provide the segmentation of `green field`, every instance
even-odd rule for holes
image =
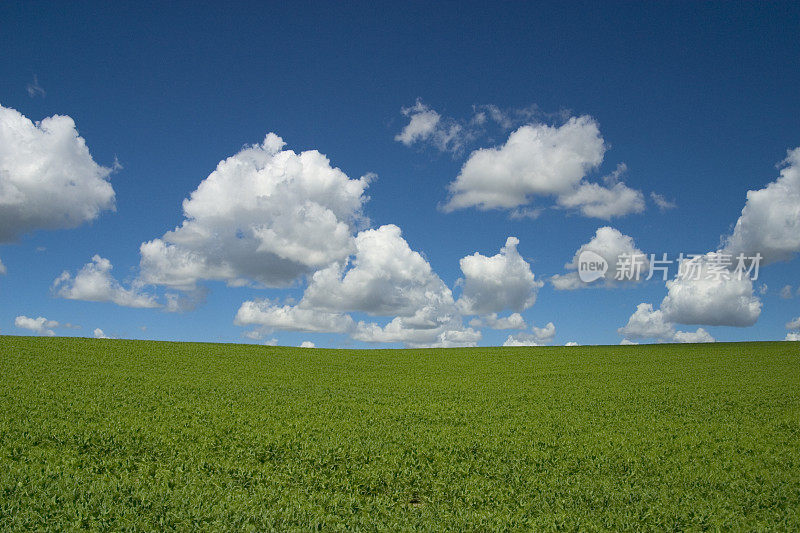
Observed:
[[[93,528],[117,530],[299,530],[381,530],[666,529],[800,530],[800,342],[736,344],[346,351],[236,345],[0,336],[0,526],[3,530]]]

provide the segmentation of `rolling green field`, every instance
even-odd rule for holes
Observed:
[[[274,530],[411,529],[490,530],[556,529],[581,530],[670,529],[800,530],[800,342],[738,344],[348,351],[234,345],[0,336],[0,526],[3,530],[94,528],[118,530]]]

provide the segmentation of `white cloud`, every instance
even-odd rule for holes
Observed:
[[[619,344],[622,345],[639,345],[639,343],[632,341],[626,338],[623,338],[620,342]]]
[[[793,319],[787,323],[786,324],[786,329],[793,330],[800,330],[800,316],[798,317]]]
[[[748,191],[745,205],[731,235],[725,239],[724,253],[736,256],[742,252],[749,257],[759,252],[763,257],[762,264],[791,259],[800,249],[800,147],[788,151],[787,159],[783,160],[779,178],[761,189]]]
[[[301,348],[315,348],[315,344],[313,342],[309,341],[304,341],[298,346]]]
[[[102,211],[114,209],[115,192],[108,181],[112,169],[98,165],[93,159],[83,138],[79,136],[71,117],[56,115],[46,118],[35,124],[16,110],[0,106],[0,242],[12,242],[25,233],[40,229],[68,229],[96,219]]]
[[[38,335],[47,336],[54,336],[55,334],[54,329],[60,326],[59,322],[47,319],[44,317],[31,318],[23,315],[15,317],[15,327],[32,331]]]
[[[661,310],[653,310],[652,304],[642,303],[637,306],[636,310],[630,317],[627,324],[623,327],[618,329],[618,333],[626,338],[637,339],[653,338],[662,339],[671,338],[674,334],[674,326],[666,320]]]
[[[411,120],[396,137],[395,140],[407,146],[420,142],[430,142],[441,151],[457,151],[461,149],[465,134],[464,128],[454,120],[445,118],[418,99],[414,106],[403,108],[401,112]]]
[[[376,229],[361,231],[354,240],[355,257],[316,272],[311,278],[301,301],[295,305],[279,305],[264,301],[249,301],[243,303],[236,317],[236,325],[255,325],[273,329],[342,333],[348,333],[353,339],[368,342],[402,342],[411,347],[473,345],[480,339],[480,333],[464,327],[450,290],[435,273],[424,258],[409,247],[397,226],[386,225]],[[361,321],[357,325],[347,313],[358,311],[375,316],[394,317],[385,325]]]
[[[529,122],[540,113],[536,106],[514,109],[502,109],[493,104],[473,106],[471,119],[461,120],[442,115],[418,99],[413,106],[402,108],[401,113],[410,121],[394,139],[409,147],[415,144],[426,143],[443,152],[461,153],[465,146],[486,134],[488,125],[495,124],[503,131]]]
[[[761,189],[748,192],[746,203],[731,235],[723,239],[723,249],[685,260],[679,266],[679,275],[665,283],[669,293],[664,297],[658,312],[649,307],[649,313],[662,313],[661,319],[668,325],[675,324],[720,325],[742,327],[753,325],[761,314],[762,303],[754,291],[753,282],[748,275],[739,275],[736,270],[739,253],[749,258],[761,253],[761,266],[777,261],[790,259],[800,248],[800,147],[789,151],[778,179]],[[636,324],[635,313],[628,325],[619,332],[625,335],[628,328],[634,333]],[[788,284],[779,293],[784,298],[792,298],[792,287]],[[766,284],[762,284],[758,292],[763,295],[767,290]],[[685,340],[693,336],[680,335],[676,340]],[[706,339],[702,333],[699,338]]]
[[[676,331],[673,338],[675,342],[682,343],[704,343],[715,342],[714,337],[709,334],[704,328],[699,328],[694,332]]]
[[[416,142],[426,140],[432,136],[436,130],[438,124],[441,119],[441,115],[424,104],[419,99],[414,106],[402,108],[402,113],[406,116],[410,118],[409,124],[405,126],[401,133],[395,136],[395,140],[409,146]]]
[[[755,323],[760,315],[762,303],[754,293],[753,284],[749,277],[732,275],[728,270],[721,271],[717,269],[719,254],[713,252],[708,254],[685,260],[679,266],[679,274],[672,280],[666,282],[668,293],[663,300],[660,307],[668,321],[683,324],[736,326],[740,327],[749,326]]]
[[[605,219],[643,211],[645,207],[644,197],[641,192],[628,187],[618,179],[627,168],[621,163],[615,172],[604,178],[605,185],[585,181],[586,175],[602,163],[606,148],[595,119],[585,116],[573,117],[559,127],[542,124],[531,124],[523,126],[510,134],[506,143],[500,147],[480,149],[472,152],[456,179],[449,186],[450,198],[443,208],[447,212],[470,207],[481,209],[510,209],[512,217],[519,218],[529,215],[538,216],[540,210],[523,207],[531,203],[536,196],[554,196],[560,207],[578,210],[585,216]]]
[[[532,327],[532,333],[521,333],[514,335],[509,335],[502,346],[540,346],[548,344],[552,342],[556,333],[556,329],[553,323],[549,322],[544,328]]]
[[[617,273],[626,269],[626,259],[637,258],[637,263],[641,265],[639,281],[644,280],[649,270],[649,260],[644,257],[644,253],[637,248],[632,237],[623,234],[618,230],[608,226],[597,228],[594,237],[576,251],[571,261],[565,265],[566,269],[572,271],[565,274],[552,276],[550,280],[555,289],[562,290],[573,290],[601,284],[608,287],[615,286],[622,282],[614,279]],[[608,269],[602,282],[588,284],[581,281],[577,272],[579,257],[585,251],[591,251],[601,256],[608,263]],[[635,278],[625,282],[636,282]]]
[[[564,347],[565,346],[569,347],[580,346],[580,344],[576,342],[572,341],[568,341],[570,342],[565,343]]]
[[[412,316],[397,316],[384,326],[371,322],[359,322],[355,331],[351,335],[353,339],[365,342],[378,343],[403,343],[409,347],[457,347],[475,346],[481,338],[481,333],[471,328],[465,328],[453,302],[442,302],[439,295],[434,294],[431,302],[417,310]]]
[[[96,328],[93,333],[94,338],[99,339],[109,339],[109,337],[105,335],[105,334],[102,329],[98,328]]]
[[[763,283],[759,288],[759,294],[761,295],[765,295],[768,291],[768,285],[765,283]]]
[[[527,326],[522,316],[518,313],[513,313],[506,317],[498,317],[497,313],[491,313],[491,314],[478,318],[473,319],[468,323],[472,327],[478,329],[486,327],[496,330],[518,330],[525,329]]]
[[[629,188],[620,179],[628,169],[624,163],[620,163],[612,174],[603,178],[604,185],[583,181],[574,189],[558,196],[557,201],[559,206],[566,208],[578,209],[585,216],[608,220],[614,217],[643,212],[645,208],[644,196],[640,191]]]
[[[653,192],[651,192],[651,197],[652,201],[656,204],[660,211],[664,212],[664,211],[676,208],[677,206],[675,202],[667,200],[663,195]]]
[[[590,116],[572,117],[559,128],[543,124],[522,126],[511,134],[505,144],[496,148],[486,148],[474,151],[469,157],[455,181],[449,187],[451,196],[444,208],[448,211],[470,207],[482,209],[504,208],[509,209],[528,204],[533,195],[555,195],[568,193],[576,187],[588,172],[601,164],[606,148],[597,124]]]
[[[463,314],[482,314],[495,313],[508,309],[519,312],[530,307],[535,303],[538,290],[543,286],[543,282],[535,280],[529,264],[521,257],[517,250],[519,240],[514,237],[509,237],[499,253],[491,257],[484,256],[478,253],[460,259],[460,267],[464,275],[462,296],[458,301],[458,306]]]
[[[112,275],[111,271],[113,267],[109,260],[95,255],[90,263],[83,266],[74,277],[67,271],[63,272],[53,283],[53,290],[57,296],[68,299],[101,302],[111,302],[121,306],[139,308],[155,308],[160,306],[152,295],[141,293],[141,287],[136,283],[129,289],[124,288]]]
[[[574,190],[558,197],[558,204],[563,207],[579,209],[584,216],[608,220],[614,217],[635,213],[642,213],[645,209],[645,203],[643,195],[640,191],[632,189],[620,182],[608,187],[593,183],[584,182]]]
[[[551,321],[543,328],[539,328],[534,326],[532,329],[534,336],[542,342],[548,343],[552,341],[555,336],[556,330],[554,325]]]
[[[618,329],[618,333],[623,336],[623,340],[636,339],[655,339],[661,342],[697,343],[701,342],[714,342],[714,338],[703,328],[699,328],[694,332],[676,331],[673,323],[669,321],[661,310],[653,310],[653,305],[646,303],[642,303],[637,306],[636,311],[632,314],[625,326]]]
[[[787,341],[800,341],[800,332],[788,332],[784,340]]]
[[[234,287],[255,282],[267,286],[287,286],[302,275],[345,259],[354,249],[353,232],[363,222],[362,207],[367,198],[364,194],[372,175],[350,180],[340,169],[331,166],[327,158],[315,150],[298,153],[282,149],[285,143],[277,135],[269,133],[261,145],[247,146],[238,153],[219,163],[217,167],[183,203],[184,220],[181,225],[161,238],[143,243],[141,247],[141,279],[147,283],[165,285],[182,290],[192,290],[199,280],[221,280]]]
[[[446,320],[436,317],[420,320],[421,317],[408,318],[397,317],[383,327],[373,323],[359,322],[358,327],[352,338],[359,341],[375,343],[402,343],[411,348],[436,347],[469,347],[476,346],[481,337],[481,333],[470,328],[464,328],[459,317]]]
[[[274,304],[267,300],[257,300],[253,301],[245,301],[238,310],[234,323],[240,326],[262,326],[268,330],[341,333],[352,331],[355,325],[351,317],[347,315],[322,311],[295,306]]]
[[[7,272],[7,270],[5,266],[0,259],[0,275],[5,275]]]
[[[278,339],[276,338],[271,338],[263,343],[263,345],[268,346],[277,346],[278,344]]]
[[[349,269],[345,263],[337,263],[314,274],[306,290],[300,307],[338,312],[361,311],[371,315],[412,317],[421,309],[428,307],[444,308],[453,306],[452,293],[419,253],[412,250],[402,236],[400,228],[394,225],[384,225],[379,228],[362,231],[355,237],[355,254]]]
[[[442,210],[447,212],[470,207],[481,209],[508,209],[512,218],[536,218],[543,209],[527,207],[536,196],[554,196],[559,207],[578,211],[585,216],[606,219],[644,211],[646,204],[642,193],[627,186],[618,180],[627,167],[621,163],[615,172],[604,178],[605,185],[585,181],[586,175],[602,163],[606,147],[595,120],[588,116],[560,118],[565,121],[560,127],[532,122],[540,112],[535,106],[521,109],[503,110],[494,105],[474,106],[472,118],[468,121],[459,121],[443,116],[417,99],[416,105],[401,109],[410,121],[394,139],[408,146],[418,143],[429,143],[441,151],[460,153],[469,144],[486,134],[486,126],[493,122],[505,131],[517,126],[502,146],[476,150],[471,153],[456,179],[449,186],[449,198]]]
[[[791,258],[795,252],[800,251],[800,147],[788,152],[778,179],[762,189],[748,192],[746,203],[731,235],[724,239],[724,249],[682,261],[679,265],[679,272],[675,279],[666,282],[668,293],[664,298],[658,311],[648,310],[652,313],[661,313],[663,321],[670,326],[675,323],[745,327],[754,324],[761,314],[762,303],[756,294],[749,273],[742,275],[736,271],[738,254],[750,257],[760,253],[763,258],[760,265]],[[792,297],[792,287],[787,285],[779,292],[783,298]],[[628,327],[635,329],[634,315],[626,328],[621,328],[620,333],[625,334]],[[695,339],[691,334],[678,335],[677,340]],[[768,289],[763,283],[758,292],[763,295]],[[699,338],[706,339],[702,333]]]

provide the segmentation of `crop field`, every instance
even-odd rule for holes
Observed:
[[[740,529],[800,530],[800,342],[733,344],[346,351],[256,346],[0,336],[0,529],[223,530],[511,530]]]

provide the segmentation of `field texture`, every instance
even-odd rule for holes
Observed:
[[[492,348],[443,350],[343,351],[210,344],[0,337],[0,528],[5,530],[93,528],[120,530],[274,530],[408,529],[491,530],[558,529],[577,530],[667,529],[800,530],[800,343],[769,343],[552,348]]]

